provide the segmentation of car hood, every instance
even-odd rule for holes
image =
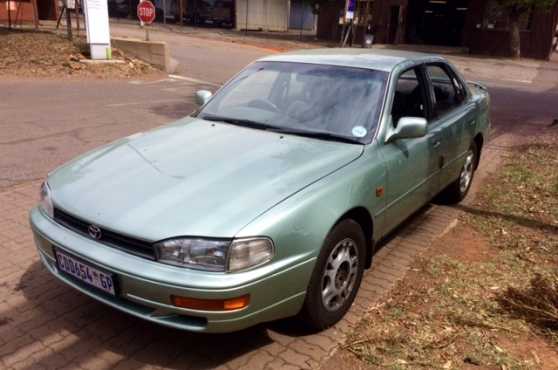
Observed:
[[[82,219],[100,226],[150,241],[154,241],[176,236],[232,237],[253,219],[294,193],[356,159],[362,152],[363,146],[288,135],[189,118],[177,122],[143,134],[136,134],[86,154],[60,168],[48,177],[55,205]]]

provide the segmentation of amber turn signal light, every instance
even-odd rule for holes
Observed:
[[[250,295],[245,295],[240,297],[223,300],[203,299],[184,297],[171,295],[171,300],[174,306],[189,309],[211,311],[228,311],[241,309],[248,306],[250,299]]]

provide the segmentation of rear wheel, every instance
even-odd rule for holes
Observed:
[[[365,237],[360,225],[352,220],[348,219],[340,222],[331,230],[325,242],[317,262],[308,288],[305,302],[302,312],[302,316],[306,323],[314,329],[322,330],[338,322],[349,309],[355,297],[361,283],[365,260]]]
[[[442,198],[446,203],[457,203],[464,199],[470,189],[476,168],[478,151],[475,143],[472,143],[465,156],[465,161],[458,178],[443,191]]]

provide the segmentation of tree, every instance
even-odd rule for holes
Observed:
[[[509,17],[510,41],[510,49],[513,58],[520,58],[521,54],[520,22],[521,16],[533,9],[539,9],[550,10],[556,2],[558,0],[497,0],[498,3],[507,10]]]

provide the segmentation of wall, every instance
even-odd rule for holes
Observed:
[[[484,54],[500,56],[510,56],[510,33],[506,30],[499,30],[478,28],[478,25],[482,23],[484,8],[484,0],[471,0],[471,5],[466,24],[465,39],[465,44],[469,49],[472,54]],[[556,18],[558,15],[558,3],[551,11],[536,10],[533,16],[531,30],[521,32],[521,53],[523,57],[542,59],[548,59],[551,51],[553,32],[556,26]]]
[[[111,38],[111,46],[121,50],[128,54],[153,65],[161,70],[169,72],[170,64],[170,53],[166,43],[158,41],[145,41],[137,39],[123,38]]]
[[[289,0],[236,0],[236,30],[243,30],[247,28],[250,30],[277,31],[287,31],[289,18]],[[246,8],[248,5],[248,24],[246,28]]]
[[[10,14],[12,24],[18,24],[22,22],[26,23],[33,22],[34,18],[34,12],[33,3],[30,1],[23,1],[19,2],[13,1],[9,2],[11,11]],[[8,5],[8,1],[0,0],[0,22],[7,23],[9,18],[7,9]]]
[[[373,16],[373,30],[375,37],[375,43],[388,43],[389,30],[390,26],[391,10],[391,6],[401,6],[401,11],[400,18],[401,22],[395,43],[403,43],[406,31],[405,27],[406,23],[407,6],[408,0],[379,0],[374,3]]]

